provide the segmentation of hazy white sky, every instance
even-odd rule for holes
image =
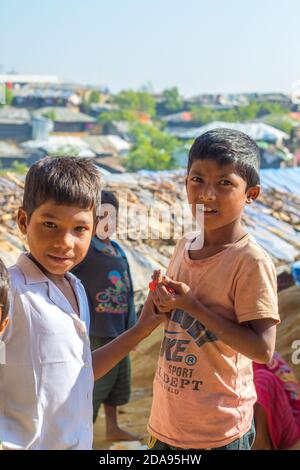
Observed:
[[[207,92],[290,91],[293,83],[300,80],[299,46],[300,42],[300,0],[99,0],[0,0],[0,61],[2,73],[13,69],[20,73],[55,74],[67,79],[85,83],[106,85],[114,92],[127,88],[137,89],[150,82],[156,92],[176,84],[185,96]]]

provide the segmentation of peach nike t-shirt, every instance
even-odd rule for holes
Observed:
[[[187,312],[180,310],[174,310],[165,331],[154,381],[154,394],[148,430],[152,436],[169,445],[182,448],[212,448],[226,445],[242,436],[250,429],[256,397],[252,371],[252,361],[221,341],[199,321],[194,318]],[[238,323],[271,317],[277,323],[279,319],[277,301],[277,285],[276,272],[272,260],[251,235],[247,234],[240,240],[213,256],[200,260],[191,260],[189,253],[190,243],[184,238],[177,243],[167,274],[176,280],[187,284],[202,304],[222,316]]]

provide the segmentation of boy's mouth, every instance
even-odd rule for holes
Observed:
[[[204,207],[203,206],[202,211],[205,215],[213,214],[217,213],[217,210],[214,209],[209,207]]]
[[[71,260],[71,257],[62,256],[58,256],[49,254],[47,256],[52,260],[58,263],[61,263],[62,264]]]

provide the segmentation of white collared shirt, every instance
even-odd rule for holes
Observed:
[[[89,309],[85,291],[80,281],[72,274],[66,274],[72,286],[78,302],[80,317],[74,312],[69,302],[57,287],[37,266],[27,255],[21,254],[16,265],[9,269],[11,280],[13,298],[9,325],[2,338],[6,345],[6,365],[0,365],[0,434],[5,448],[13,449],[91,449],[93,433],[92,414],[92,397],[94,382],[92,363],[88,333],[89,329]]]

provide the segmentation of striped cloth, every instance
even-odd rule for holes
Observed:
[[[276,351],[270,364],[261,364],[253,363],[254,377],[254,381],[258,398],[256,402],[262,406],[267,415],[269,433],[273,449],[286,449],[294,445],[300,438],[300,385],[294,375],[288,364],[287,364]]]

